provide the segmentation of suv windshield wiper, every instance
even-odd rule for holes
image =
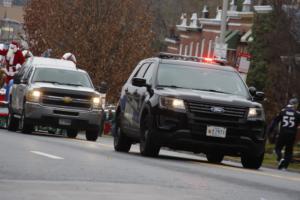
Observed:
[[[233,94],[231,93],[230,93],[222,91],[211,89],[193,89],[196,90],[205,91],[218,93],[229,94]]]

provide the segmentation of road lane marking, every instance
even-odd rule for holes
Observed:
[[[102,143],[97,143],[101,146],[108,147],[109,148],[113,148],[113,145],[104,144]]]
[[[222,169],[227,169],[232,171],[236,171],[245,173],[245,172],[257,175],[261,175],[275,178],[282,179],[282,180],[295,181],[300,182],[300,178],[298,177],[289,177],[282,175],[271,174],[269,173],[258,171],[250,170],[246,169],[236,168],[229,166],[217,165],[213,165],[214,167]],[[204,164],[208,166],[212,166],[212,164],[206,163],[200,163],[203,164]],[[192,162],[200,164],[198,162]]]
[[[53,159],[56,159],[60,160],[64,159],[64,158],[57,156],[53,155],[38,151],[30,151],[31,153],[46,157]]]

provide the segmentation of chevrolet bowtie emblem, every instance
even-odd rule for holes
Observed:
[[[63,100],[65,103],[71,103],[72,102],[72,98],[68,97],[64,97]]]

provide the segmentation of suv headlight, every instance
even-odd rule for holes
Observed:
[[[32,90],[28,92],[27,95],[27,101],[34,102],[39,102],[42,95],[41,91],[37,90]]]
[[[101,102],[101,98],[99,97],[93,97],[92,100],[92,105],[93,109],[101,109],[102,107]]]
[[[173,110],[181,112],[186,112],[186,110],[184,102],[182,99],[173,98],[169,97],[160,97],[159,104],[160,107],[166,109]]]
[[[249,108],[248,117],[247,116],[248,120],[252,120],[263,119],[265,118],[265,116],[264,112],[262,108]]]

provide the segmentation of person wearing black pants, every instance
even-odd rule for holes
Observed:
[[[297,109],[299,105],[298,99],[294,98],[290,100],[288,105],[283,109],[281,111],[278,116],[274,119],[269,129],[269,133],[273,131],[274,127],[279,123],[280,123],[280,129],[278,138],[276,143],[275,150],[277,157],[278,165],[278,169],[287,169],[291,160],[292,160],[293,152],[293,148],[297,132],[297,128],[300,122],[300,114],[297,110]],[[285,153],[283,158],[282,154],[282,149],[285,148]]]

